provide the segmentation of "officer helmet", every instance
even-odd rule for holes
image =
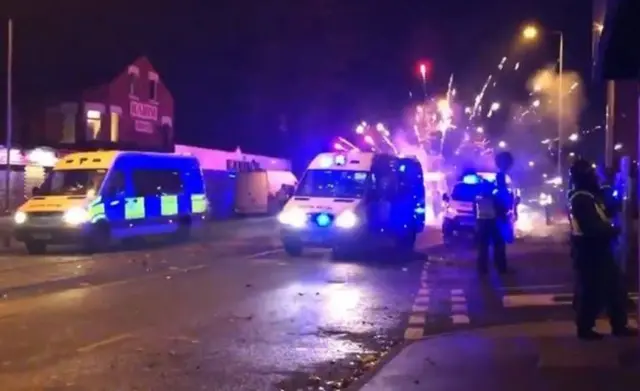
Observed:
[[[597,175],[592,163],[582,158],[577,158],[573,163],[570,168],[570,177],[572,183],[577,187],[589,187],[595,185],[597,185],[598,179]]]

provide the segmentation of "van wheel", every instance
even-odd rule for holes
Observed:
[[[97,223],[92,227],[91,231],[84,244],[83,248],[84,252],[89,253],[96,253],[103,252],[109,249],[111,242],[111,233],[109,224],[105,221],[102,221]]]
[[[186,241],[190,239],[191,235],[191,220],[188,218],[184,218],[179,220],[178,224],[178,228],[176,232],[176,239],[179,241]]]
[[[299,244],[289,243],[284,243],[283,246],[286,253],[290,256],[294,257],[298,257],[302,255],[303,250],[303,246]]]
[[[47,250],[47,243],[42,241],[35,240],[25,241],[25,246],[28,253],[34,255],[38,255],[45,254]]]

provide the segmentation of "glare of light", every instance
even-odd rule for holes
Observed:
[[[520,204],[518,207],[518,218],[515,223],[516,230],[522,233],[530,233],[533,229],[533,219],[531,215],[531,211],[524,205]]]
[[[520,66],[520,62],[517,62],[514,67],[515,72],[516,71],[518,70]]]
[[[534,100],[532,104],[535,107],[539,107],[540,105],[540,100]]]
[[[621,150],[623,148],[623,144],[621,143],[617,143],[616,145],[615,143],[614,149],[617,150]]]
[[[535,166],[535,162],[533,161],[529,161],[528,165],[530,166],[528,167],[533,167]]]
[[[364,140],[367,144],[374,145],[375,143],[372,137],[368,135],[367,134],[364,138]]]
[[[604,28],[603,24],[599,23],[594,23],[594,29],[597,33],[601,34],[602,33]]]
[[[499,147],[502,148],[506,148],[507,145],[506,142],[502,141],[501,140],[498,144]]]
[[[531,25],[527,25],[522,31],[522,37],[527,40],[533,40],[537,38],[538,34],[538,30],[535,26]]]
[[[592,168],[597,169],[597,166],[594,162],[592,165]]]
[[[491,111],[496,111],[500,109],[500,104],[499,102],[495,102],[491,104]]]
[[[549,139],[545,139],[540,142],[543,144],[548,144],[552,141]]]
[[[385,130],[385,128],[384,124],[380,123],[379,122],[376,126],[376,130],[380,131],[381,132]]]
[[[344,147],[339,143],[335,143],[334,145],[334,149],[335,149],[339,151],[343,151],[344,149]]]
[[[535,84],[533,88],[534,91],[537,92],[541,91],[542,88],[541,87],[539,84]]]
[[[547,178],[549,176],[545,173],[542,174],[543,178]]]
[[[578,140],[579,138],[578,134],[576,133],[574,133],[569,136],[569,140],[574,142]]]
[[[550,179],[546,181],[547,184],[556,185],[554,186],[560,185],[564,182],[563,181],[561,177],[557,176],[555,177]]]
[[[472,112],[472,108],[467,106],[464,110],[465,114],[471,114]]]
[[[365,126],[361,124],[356,127],[356,133],[359,134],[363,134],[365,131]]]
[[[575,155],[575,153],[574,152],[570,152],[569,155],[570,157],[574,157]]]
[[[477,133],[483,134],[484,132],[484,131],[483,127],[477,127],[476,130]]]

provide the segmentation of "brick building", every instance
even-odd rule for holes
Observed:
[[[124,149],[159,151],[174,151],[174,132],[173,128],[174,106],[173,98],[157,72],[146,57],[140,57],[130,64],[109,70],[100,70],[90,77],[85,75],[75,82],[76,86],[62,89],[38,104],[25,107],[19,114],[18,134],[22,146],[46,146],[61,150]]]

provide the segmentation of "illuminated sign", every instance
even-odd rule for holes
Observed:
[[[254,160],[250,161],[235,160],[229,159],[227,162],[227,170],[231,171],[240,172],[250,172],[257,171],[261,170],[261,166],[258,162]]]
[[[135,101],[130,101],[130,115],[135,118],[154,121],[158,121],[158,107],[154,105],[139,102]]]
[[[154,131],[154,124],[148,121],[136,120],[135,119],[134,124],[135,129],[137,132],[146,133],[153,133]]]

